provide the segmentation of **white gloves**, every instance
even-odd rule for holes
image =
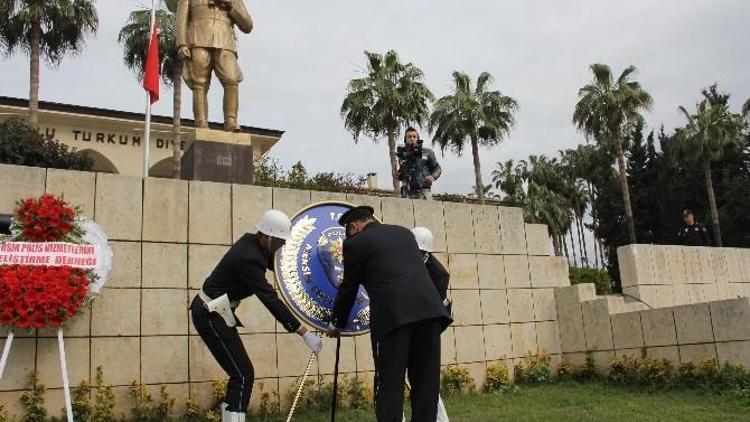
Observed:
[[[308,330],[302,337],[304,341],[308,348],[316,354],[319,354],[322,349],[323,345],[321,338]]]

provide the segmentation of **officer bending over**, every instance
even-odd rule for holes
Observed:
[[[373,355],[375,366],[375,409],[378,422],[401,422],[403,407],[404,381],[407,370],[411,388],[412,422],[436,422],[440,372],[440,334],[452,321],[431,280],[413,234],[404,227],[379,223],[373,218],[373,207],[361,206],[346,212],[338,221],[345,228],[347,237],[343,245],[344,278],[338,290],[333,309],[333,321],[328,331],[329,336],[338,336],[341,328],[345,327],[360,285],[364,286],[370,298],[371,319],[370,324]]]
[[[269,210],[259,220],[256,234],[244,234],[228,251],[204,283],[202,289],[193,301],[190,308],[195,328],[217,361],[229,376],[229,380],[222,410],[222,422],[244,422],[254,380],[254,369],[237,331],[237,325],[242,326],[235,316],[234,311],[242,299],[255,295],[287,331],[299,334],[310,349],[318,354],[322,348],[322,341],[298,321],[277,295],[272,286],[265,278],[266,270],[274,270],[274,254],[290,238],[291,224],[288,216],[277,210]]]

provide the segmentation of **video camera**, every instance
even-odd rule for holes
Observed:
[[[418,160],[420,160],[422,155],[422,146],[423,142],[420,138],[415,145],[407,144],[403,146],[398,146],[396,152],[399,162],[399,166],[401,177],[403,184],[401,188],[401,196],[405,198],[408,197],[410,192],[417,192],[421,191],[423,187],[419,175]]]

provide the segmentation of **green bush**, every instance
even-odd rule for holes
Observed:
[[[82,380],[72,390],[71,396],[72,402],[72,409],[74,420],[84,422],[90,421],[92,416],[93,411],[90,398],[90,389],[86,380]]]
[[[607,375],[610,382],[617,384],[636,384],[640,383],[640,372],[641,364],[637,358],[627,355],[620,358],[614,359],[610,364]]]
[[[58,141],[46,138],[19,118],[12,118],[0,123],[0,163],[40,167],[79,170],[90,170],[93,164],[92,160],[83,154]]]
[[[39,379],[35,371],[33,371],[28,375],[27,386],[31,389],[22,394],[20,399],[23,409],[24,414],[22,418],[23,422],[45,422],[47,415],[47,413],[44,402],[46,387]]]
[[[138,422],[149,422],[166,421],[170,419],[170,414],[174,405],[175,400],[169,396],[164,385],[160,386],[159,402],[154,400],[145,385],[139,385],[134,382],[132,382],[129,388],[129,392],[134,404],[132,411],[132,420]]]
[[[592,283],[595,285],[596,293],[599,295],[606,295],[612,293],[612,281],[609,275],[606,271],[597,269],[581,267],[570,267],[569,276],[571,285],[586,283]]]
[[[515,383],[519,384],[537,384],[550,382],[552,379],[551,359],[549,355],[545,355],[532,356],[528,356],[525,361],[522,361],[514,366]]]
[[[441,372],[441,379],[440,386],[441,394],[446,395],[452,395],[470,393],[475,390],[475,381],[469,373],[468,369],[455,365],[451,365],[444,368]]]
[[[93,415],[91,419],[92,422],[108,422],[114,420],[115,395],[112,386],[103,383],[103,370],[101,366],[98,366],[96,370],[96,378],[95,378],[97,389],[95,396],[95,402],[93,408]]]
[[[487,366],[485,387],[485,391],[490,392],[505,391],[511,384],[510,373],[505,363],[501,362],[492,365]]]
[[[339,408],[346,409],[367,409],[371,408],[371,404],[372,390],[358,377],[349,378],[343,375],[339,380],[337,390],[337,401]],[[317,384],[311,380],[307,380],[301,394],[296,408],[315,411],[324,411],[330,408],[333,397],[333,383],[324,383],[320,376]],[[287,393],[288,400],[291,404],[296,394],[299,386],[297,382]]]

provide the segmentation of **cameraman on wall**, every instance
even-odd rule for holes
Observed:
[[[405,145],[397,147],[397,154],[399,162],[399,168],[396,174],[396,178],[402,182],[401,192],[401,196],[405,198],[432,200],[431,185],[442,175],[442,170],[435,157],[434,152],[430,149],[422,147],[422,142],[416,129],[412,127],[408,127],[405,132]]]

